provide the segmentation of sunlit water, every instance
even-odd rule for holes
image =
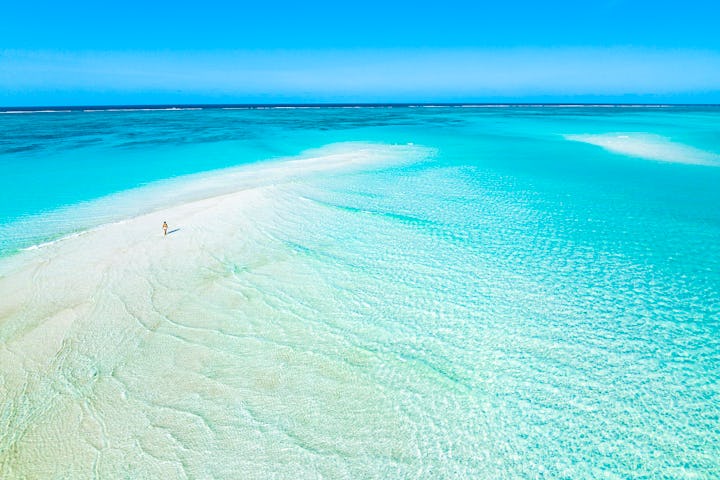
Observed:
[[[714,108],[402,108],[221,110],[0,114],[0,255],[11,261],[23,250],[107,223],[238,188],[226,168],[261,166],[330,144],[344,152],[367,145],[401,145],[407,161],[348,171],[311,173],[264,184],[272,196],[226,220],[243,233],[219,250],[211,238],[197,245],[197,255],[176,264],[171,258],[150,262],[148,279],[112,270],[93,306],[67,329],[62,349],[46,370],[21,361],[0,364],[0,476],[11,478],[319,478],[720,478],[720,109]],[[27,311],[0,320],[0,342],[11,351]],[[132,312],[132,298],[152,296],[153,311]]]

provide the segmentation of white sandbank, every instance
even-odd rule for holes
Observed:
[[[60,231],[75,232],[60,239],[87,234],[100,224],[104,225],[137,217],[151,211],[157,211],[203,199],[241,191],[247,189],[298,180],[320,174],[379,167],[415,161],[428,153],[431,149],[405,145],[389,145],[354,142],[344,142],[306,151],[297,156],[205,172],[154,182],[146,186],[109,195],[95,200],[57,209],[43,214],[24,217],[10,224],[0,225],[0,239],[13,237],[26,245],[25,249],[33,250],[51,242],[35,242],[34,238],[50,238]],[[0,260],[0,276],[7,266]]]
[[[0,478],[24,475],[30,478],[60,477],[83,478],[124,473],[134,478],[181,478],[183,473],[201,478],[241,471],[243,465],[213,462],[212,458],[237,458],[237,463],[250,460],[227,452],[253,451],[259,441],[246,412],[270,413],[286,407],[287,398],[305,396],[306,382],[286,383],[295,394],[263,396],[269,370],[276,368],[266,342],[280,334],[266,332],[278,325],[266,299],[250,285],[231,296],[223,292],[224,280],[237,274],[230,265],[249,265],[278,282],[297,272],[268,245],[273,241],[264,227],[277,215],[293,215],[292,208],[303,200],[296,195],[297,184],[318,176],[420,161],[429,151],[421,147],[362,144],[337,144],[291,159],[196,176],[169,197],[180,203],[29,250],[1,261],[0,283]],[[297,452],[286,450],[264,460],[297,465]],[[224,352],[230,342],[254,368],[237,365],[237,357]],[[216,380],[233,367],[242,373],[227,374],[232,386],[222,386]],[[378,420],[376,431],[393,428],[392,422]],[[170,235],[162,236],[162,221],[169,223]],[[246,391],[241,412],[239,406],[238,391]],[[322,389],[324,380],[317,377],[313,388]],[[255,456],[251,461],[261,465],[265,458]],[[272,439],[276,433],[265,433],[263,438]]]
[[[586,143],[601,147],[611,152],[641,158],[665,162],[713,166],[720,166],[720,155],[676,142],[659,135],[643,133],[609,133],[605,134],[587,134],[567,135],[563,136],[568,140]]]

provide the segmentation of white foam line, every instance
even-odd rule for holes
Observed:
[[[0,113],[7,114],[21,114],[44,113],[69,113],[73,111],[71,110],[22,110],[18,111],[8,111],[0,112]]]
[[[407,108],[653,108],[657,109],[678,107],[677,105],[663,104],[462,104],[458,105],[420,104],[408,104]],[[51,110],[10,110],[0,112],[0,114],[22,114],[45,113],[67,113],[120,112],[157,111],[185,111],[204,110],[204,107],[179,107],[157,108],[121,108],[102,108]],[[222,110],[246,110],[319,109],[323,108],[334,109],[391,109],[397,105],[373,105],[313,106],[275,106],[269,105],[265,106],[212,107]]]
[[[99,112],[127,112],[150,111],[183,111],[204,110],[200,107],[190,107],[186,108],[176,107],[172,107],[170,108],[118,108],[98,109],[94,108],[90,109],[85,109],[82,111],[88,113]]]
[[[21,248],[20,251],[31,251],[36,250],[50,246],[69,239],[78,237],[86,234],[92,231],[97,229],[99,227],[95,227],[90,229],[74,233],[58,238],[54,240],[41,243],[29,246],[30,247]]]

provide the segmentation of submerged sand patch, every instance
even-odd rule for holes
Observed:
[[[611,152],[636,157],[666,162],[712,166],[720,166],[720,155],[676,142],[659,135],[644,133],[609,133],[605,134],[590,134],[568,135],[563,136],[568,140],[585,143],[601,147]]]

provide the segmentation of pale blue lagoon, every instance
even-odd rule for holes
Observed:
[[[720,107],[536,106],[389,106],[353,108],[238,108],[0,113],[0,478],[720,478]],[[164,238],[159,226],[165,218],[174,232]]]

